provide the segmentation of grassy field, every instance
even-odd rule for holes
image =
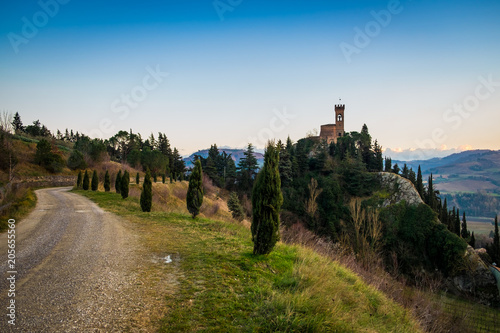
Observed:
[[[306,248],[279,243],[269,256],[253,256],[249,227],[227,219],[223,213],[220,217],[192,219],[189,215],[179,211],[179,206],[170,212],[167,205],[154,207],[152,213],[141,213],[136,195],[124,200],[116,193],[77,191],[95,201],[103,208],[119,215],[131,222],[139,233],[142,244],[151,258],[163,258],[170,255],[173,260],[170,264],[156,265],[154,275],[169,284],[163,305],[165,310],[159,325],[161,332],[191,332],[196,331],[243,332],[420,332],[419,326],[407,311],[365,283],[358,277],[338,264]],[[162,186],[181,186],[168,184]]]
[[[491,222],[485,222],[471,221],[467,220],[467,226],[468,230],[475,233],[475,235],[484,235],[488,236],[492,230],[493,232],[494,230],[494,225],[491,224]]]

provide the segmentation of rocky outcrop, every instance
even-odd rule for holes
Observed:
[[[466,265],[460,274],[448,279],[448,287],[451,289],[463,294],[466,294],[478,300],[479,302],[487,305],[496,304],[500,301],[500,296],[497,287],[496,281],[488,265],[482,260],[478,254],[478,250],[475,250],[469,245],[464,255]]]
[[[378,175],[383,189],[387,190],[390,195],[389,197],[385,199],[382,205],[384,207],[404,201],[411,205],[419,205],[423,202],[418,192],[413,184],[407,179],[393,173],[384,172],[380,172]]]

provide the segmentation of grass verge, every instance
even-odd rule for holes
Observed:
[[[22,218],[28,214],[35,207],[37,199],[33,188],[23,188],[18,190],[13,193],[12,192],[4,199],[5,207],[1,212],[0,221],[0,232],[5,231],[8,227],[8,219],[13,219],[18,220]]]
[[[90,198],[103,208],[127,219],[137,227],[143,245],[153,257],[160,258],[170,255],[174,262],[163,265],[161,274],[172,281],[171,291],[165,298],[166,314],[159,324],[161,332],[223,331],[228,332],[414,332],[420,331],[417,323],[407,311],[365,283],[356,275],[331,260],[303,247],[279,244],[269,256],[253,256],[250,230],[238,223],[201,218],[194,220],[186,214],[163,212],[141,213],[137,197],[122,200],[118,194],[86,191],[74,191]]]

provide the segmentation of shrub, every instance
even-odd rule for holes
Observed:
[[[120,182],[121,186],[120,192],[123,199],[125,199],[128,197],[129,193],[129,189],[130,177],[128,171],[125,171],[122,178]]]
[[[201,206],[203,202],[203,183],[202,168],[200,160],[195,161],[195,166],[192,172],[189,183],[187,195],[187,206],[188,210],[192,215],[193,219],[199,214]]]
[[[98,182],[99,184],[98,177],[96,169],[95,171],[94,169],[92,177],[91,186],[92,191],[97,191],[98,187]]]
[[[110,190],[110,177],[109,172],[110,171],[106,170],[104,182],[104,188],[106,192],[109,192]]]
[[[85,169],[87,168],[87,164],[84,159],[84,155],[79,151],[75,149],[74,149],[69,157],[67,161],[67,165],[70,169],[74,170],[79,169]]]
[[[141,208],[143,212],[149,212],[151,211],[152,203],[152,186],[150,173],[148,168],[145,176],[141,194],[140,198],[140,202]]]
[[[78,174],[76,186],[78,187],[76,188],[81,188],[82,186],[83,178],[81,170],[80,170]]]
[[[90,183],[89,176],[87,170],[86,170],[84,175],[83,182],[83,190],[88,190],[89,188]]]
[[[121,170],[120,170],[117,175],[115,181],[115,189],[116,193],[121,193],[121,183],[122,175]]]
[[[227,203],[230,211],[232,213],[232,217],[238,221],[240,221],[240,222],[244,219],[245,213],[244,213],[242,205],[241,205],[237,195],[235,192],[232,192],[229,199]]]

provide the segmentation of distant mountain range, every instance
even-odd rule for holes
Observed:
[[[473,192],[482,191],[492,193],[500,194],[500,151],[486,150],[470,150],[454,154],[441,158],[434,158],[427,160],[405,161],[392,160],[393,164],[397,163],[401,170],[406,162],[416,173],[420,164],[425,181],[432,172],[433,178],[437,189],[444,193],[469,192]]]
[[[247,150],[245,149],[220,148],[219,149],[219,153],[226,152],[226,154],[231,155],[232,158],[236,165],[238,165],[240,159],[244,157],[244,152]],[[207,158],[209,149],[203,149],[205,150],[200,150],[183,159],[185,163],[187,168],[193,167],[194,159],[196,155],[198,155],[204,158]],[[256,157],[259,167],[263,166],[264,160],[264,155],[259,152],[254,152],[254,156]]]

